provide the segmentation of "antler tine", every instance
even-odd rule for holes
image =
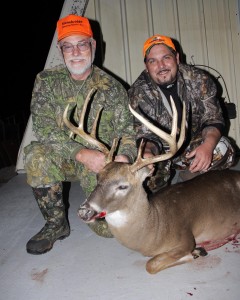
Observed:
[[[118,142],[118,138],[114,138],[113,143],[109,152],[105,160],[106,164],[107,164],[113,160],[113,156],[117,146]]]
[[[87,108],[87,107],[92,95],[96,90],[95,88],[92,88],[88,94],[85,100],[79,119],[79,126],[77,127],[72,124],[67,118],[68,108],[69,110],[69,103],[67,106],[63,114],[63,120],[66,126],[74,133],[78,135],[86,141],[91,144],[95,146],[106,155],[110,154],[109,153],[109,150],[106,145],[97,140],[96,135],[96,129],[100,113],[102,109],[102,108],[99,110],[96,117],[90,134],[86,133],[84,130],[84,121]]]
[[[185,137],[186,117],[186,111],[185,102],[183,102],[183,109],[181,125],[181,129],[180,136],[177,143],[176,141],[177,129],[177,121],[178,119],[176,107],[171,96],[170,98],[171,104],[173,112],[173,117],[171,134],[168,134],[154,125],[139,114],[129,105],[129,109],[134,116],[154,133],[160,137],[168,143],[170,147],[170,149],[168,153],[161,154],[150,158],[142,158],[142,153],[143,143],[141,142],[138,153],[137,158],[133,165],[130,168],[131,171],[134,172],[144,167],[144,166],[168,159],[175,155],[175,154],[182,145],[184,141]]]
[[[186,106],[185,102],[183,102],[182,115],[182,119],[181,123],[180,134],[177,144],[177,150],[180,149],[185,139],[186,123]]]

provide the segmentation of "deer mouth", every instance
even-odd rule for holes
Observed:
[[[94,222],[96,219],[103,218],[106,216],[106,212],[102,211],[103,212],[98,212],[92,209],[85,207],[80,207],[78,211],[78,215],[83,221],[87,223],[92,222]]]

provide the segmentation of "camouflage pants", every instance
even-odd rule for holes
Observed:
[[[169,160],[158,163],[156,167],[155,171],[153,175],[147,182],[147,186],[150,191],[153,192],[157,191],[160,188],[165,186],[169,184],[174,174],[174,170],[179,170],[183,171],[188,169],[192,159],[186,159],[186,154],[194,149],[202,143],[202,139],[198,138],[190,143],[188,147],[184,151],[182,154]],[[230,142],[226,137],[222,137],[214,150],[211,164],[208,171],[213,170],[219,170],[226,169],[230,167],[234,164],[235,155],[235,151]]]
[[[44,144],[35,141],[30,144],[24,148],[24,165],[27,176],[27,183],[32,187],[47,187],[55,185],[57,183],[67,181],[72,182],[76,181],[80,181],[81,187],[87,197],[96,185],[96,174],[88,170],[80,163],[74,160],[65,158],[61,155],[61,151],[56,147],[54,145]]]

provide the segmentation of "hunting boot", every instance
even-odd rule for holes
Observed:
[[[98,235],[107,238],[112,238],[114,237],[110,231],[107,223],[105,219],[98,219],[93,222],[94,223],[89,223],[87,224],[90,228],[93,231]]]
[[[42,254],[52,249],[53,245],[56,240],[61,240],[65,238],[70,235],[70,230],[68,222],[66,218],[65,208],[63,203],[62,194],[62,184],[56,184],[50,187],[40,188],[33,188],[33,193],[43,216],[46,221],[45,226],[35,235],[29,240],[26,246],[27,252],[31,254]]]

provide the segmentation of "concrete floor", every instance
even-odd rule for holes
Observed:
[[[147,258],[122,246],[114,239],[108,239],[97,236],[78,218],[77,213],[78,206],[83,202],[84,196],[78,183],[72,184],[70,191],[70,199],[69,218],[71,226],[71,235],[65,240],[56,242],[52,250],[45,254],[37,256],[28,254],[25,249],[26,241],[43,226],[44,222],[30,189],[26,182],[26,174],[18,174],[0,186],[0,300],[66,300],[160,300],[183,300],[187,299],[202,300],[240,300],[240,235],[237,242],[232,242],[218,249],[209,252],[208,256],[199,258],[191,263],[167,269],[155,275],[148,274],[145,269]],[[239,163],[236,168],[240,169]]]

